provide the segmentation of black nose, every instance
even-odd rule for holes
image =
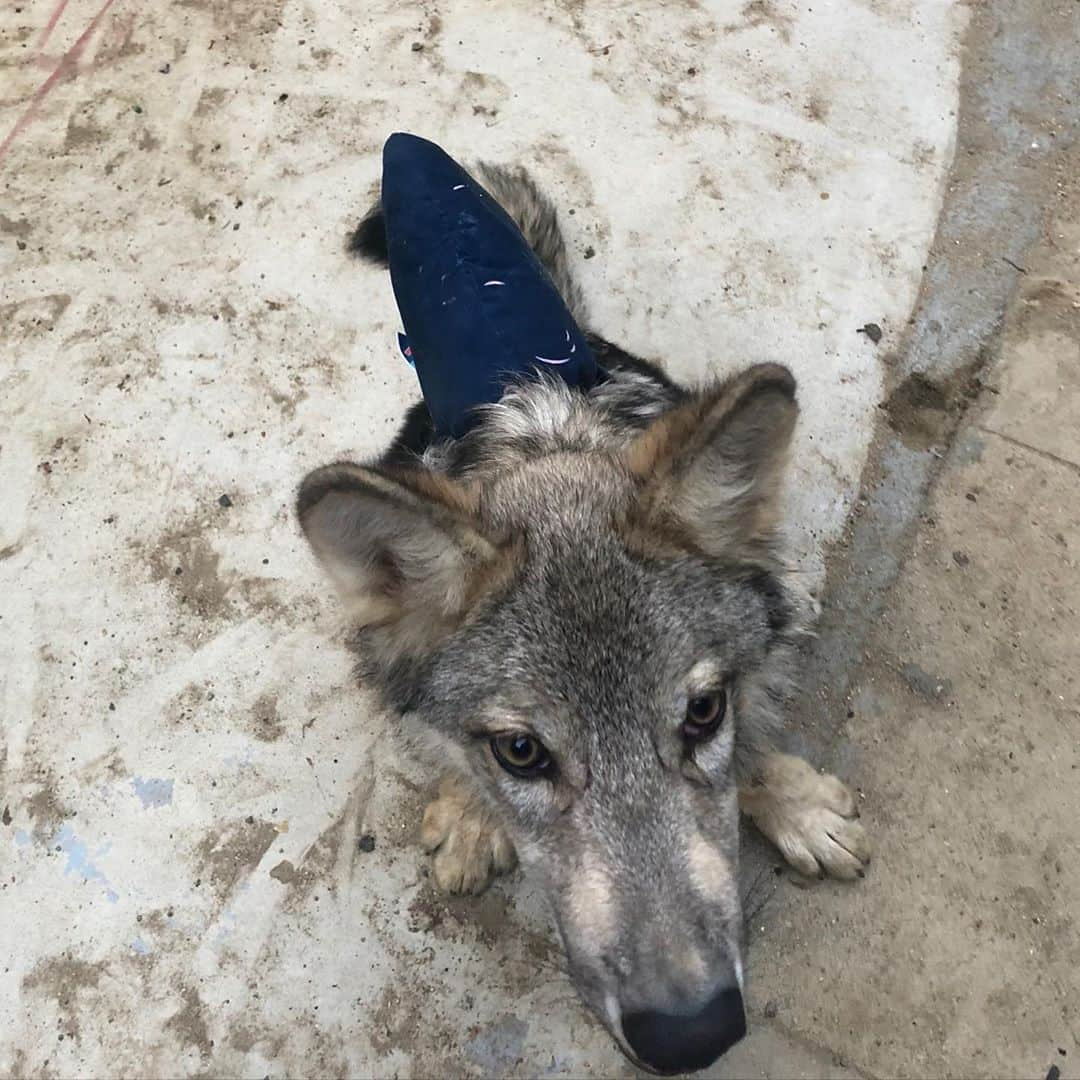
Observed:
[[[737,986],[730,986],[717,993],[699,1012],[691,1014],[675,1014],[647,1011],[623,1014],[622,1025],[627,1042],[642,1063],[659,1072],[668,1073],[689,1072],[707,1067],[747,1034],[742,995]]]

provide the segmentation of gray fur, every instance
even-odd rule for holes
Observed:
[[[304,530],[350,602],[361,594],[353,640],[361,680],[376,691],[435,775],[449,767],[492,830],[509,836],[525,869],[542,881],[563,935],[575,984],[626,1049],[613,1009],[692,1010],[741,960],[741,917],[736,880],[739,786],[752,785],[793,691],[796,656],[813,614],[789,569],[775,515],[776,491],[794,415],[793,382],[783,369],[760,368],[692,394],[639,363],[614,362],[609,380],[587,394],[548,378],[513,386],[464,440],[399,448],[379,464],[319,469],[304,481],[297,506]],[[479,176],[523,229],[579,318],[586,312],[551,205],[523,172],[483,166]],[[522,780],[499,767],[488,744],[493,731],[524,730],[541,739],[556,763],[551,777]],[[728,695],[728,714],[716,737],[694,747],[681,733],[689,696],[722,687]]]

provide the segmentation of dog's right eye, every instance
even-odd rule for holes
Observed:
[[[532,736],[521,732],[496,735],[491,739],[490,744],[493,755],[500,766],[513,775],[523,779],[535,779],[551,771],[552,764],[550,756],[541,742]]]

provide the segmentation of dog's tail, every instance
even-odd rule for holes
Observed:
[[[540,190],[524,168],[511,169],[482,162],[472,170],[478,181],[495,197],[518,227],[550,276],[574,318],[583,329],[588,329],[588,318],[583,293],[570,268],[568,254],[554,205]],[[388,265],[386,229],[381,204],[377,202],[348,237],[347,248],[350,253],[362,259],[384,267]]]

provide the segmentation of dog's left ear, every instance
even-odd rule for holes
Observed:
[[[476,515],[475,497],[465,486],[423,469],[379,469],[343,462],[315,470],[304,479],[297,498],[297,513],[308,542],[340,592],[352,617],[362,624],[381,624],[412,642],[418,637],[433,636],[461,619],[490,582],[504,552],[484,534]]]
[[[641,504],[647,525],[684,540],[696,549],[715,555],[753,555],[771,541],[776,524],[779,489],[798,413],[795,379],[786,367],[762,363],[701,394],[658,419],[631,443],[624,460],[642,489]]]

